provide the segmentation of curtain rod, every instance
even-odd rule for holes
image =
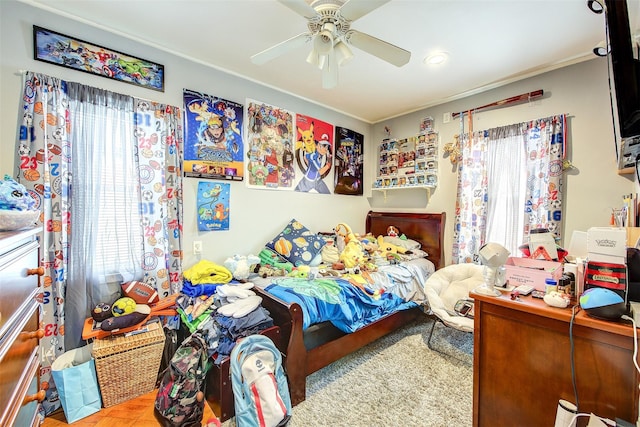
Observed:
[[[456,118],[461,115],[463,115],[473,111],[474,112],[495,107],[508,105],[524,101],[529,101],[540,97],[544,94],[542,89],[503,99],[495,102],[478,107],[465,111],[457,113],[452,113],[452,118]]]

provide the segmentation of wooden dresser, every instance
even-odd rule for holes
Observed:
[[[39,290],[39,277],[45,272],[39,265],[39,244],[37,238],[38,228],[13,232],[0,232],[0,426],[33,426],[39,424],[38,410],[40,403],[45,397],[45,390],[39,390],[38,374],[39,370],[39,339],[43,337],[45,331],[39,330],[38,317],[38,304],[36,297]]]
[[[593,413],[613,420],[617,418],[635,423],[638,416],[638,374],[633,362],[633,329],[630,322],[616,322],[593,319],[578,307],[570,336],[572,310],[549,307],[542,300],[527,296],[515,302],[505,292],[501,298],[472,294],[475,301],[474,342],[474,385],[473,408],[474,426],[554,426],[558,400],[563,399],[575,404],[571,358],[571,335],[573,340],[576,381],[580,412]],[[579,426],[587,423],[581,417]]]

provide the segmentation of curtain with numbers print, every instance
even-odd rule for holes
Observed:
[[[471,135],[465,134],[459,137],[460,151],[461,155],[458,164],[458,174],[456,208],[454,224],[453,263],[459,263],[474,262],[474,256],[484,241],[487,211],[487,178],[486,163],[488,139],[488,132],[476,132]]]
[[[82,344],[81,333],[84,321],[89,315],[96,298],[96,286],[105,286],[104,282],[96,281],[95,277],[105,277],[110,271],[99,271],[102,267],[92,244],[98,238],[140,232],[131,242],[143,241],[142,254],[138,245],[129,246],[130,251],[116,251],[143,274],[132,278],[145,281],[155,286],[161,298],[181,290],[182,230],[182,114],[180,108],[132,98],[128,102],[125,96],[27,71],[25,75],[18,148],[19,164],[16,179],[26,186],[41,212],[41,264],[46,271],[41,280],[40,305],[40,327],[46,332],[40,343],[40,382],[47,395],[42,403],[46,415],[60,408],[57,391],[50,374],[52,362],[61,354]],[[90,173],[84,166],[79,147],[83,145],[84,155],[93,150],[100,156],[105,150],[115,150],[114,137],[118,137],[118,150],[130,150],[135,157],[132,179],[137,181],[133,186],[141,194],[128,200],[137,200],[126,208],[140,215],[126,215],[118,210],[109,214],[118,218],[113,227],[102,221],[104,210],[115,209],[103,194],[125,191],[115,183],[115,169],[100,173]],[[92,114],[83,116],[81,109],[86,102],[110,98],[118,101],[108,107],[122,111],[120,132],[109,137],[101,136],[99,125],[107,122],[114,123],[113,116],[100,116],[101,108],[92,109]],[[97,198],[84,197],[89,193],[98,193]],[[113,188],[104,184],[105,175]],[[102,108],[108,104],[98,102]],[[81,217],[74,216],[77,211]]]
[[[47,414],[60,406],[55,386],[50,386],[50,366],[54,359],[64,352],[64,321],[66,282],[65,273],[67,269],[70,234],[69,196],[71,187],[71,149],[68,137],[69,130],[68,111],[69,100],[66,91],[66,83],[58,79],[28,72],[25,78],[22,109],[22,121],[19,131],[19,167],[17,179],[27,188],[41,211],[40,222],[44,227],[40,239],[40,262],[45,271],[41,281],[41,291],[38,296],[40,307],[40,328],[44,330],[44,337],[40,340],[41,356],[40,388],[46,391],[46,397],[42,403]]]
[[[141,201],[140,212],[142,216],[144,243],[143,267],[145,278],[142,280],[153,284],[156,288],[160,298],[179,292],[181,285],[182,270],[181,265],[182,254],[181,243],[183,207],[182,200],[181,162],[183,146],[182,119],[181,110],[176,107],[140,100],[134,100],[136,136],[139,158]]]
[[[525,236],[533,229],[546,229],[553,233],[556,237],[560,237],[562,221],[562,211],[563,163],[565,156],[565,127],[566,115],[559,115],[536,120],[526,123],[525,144],[527,155],[527,178],[525,217]]]
[[[507,126],[513,139],[501,138],[503,127],[474,133],[470,138],[467,133],[460,137],[460,160],[458,164],[458,178],[453,250],[453,263],[478,262],[477,253],[480,247],[491,240],[511,249],[512,256],[519,256],[516,248],[528,240],[529,232],[534,229],[546,229],[558,237],[562,228],[563,207],[562,202],[563,170],[566,139],[566,115],[559,115]],[[520,187],[510,189],[515,194],[524,194],[524,207],[519,197],[512,211],[496,208],[494,200],[503,202],[505,198],[516,200],[512,194],[493,194],[497,191],[489,187],[491,182],[495,182],[495,175],[504,175],[501,179],[515,181],[513,176],[527,176]],[[488,161],[489,147],[495,144],[504,144],[508,139],[524,145],[522,162],[515,162],[508,155],[500,161]],[[516,233],[499,233],[502,237],[497,239],[490,231],[503,227],[507,223],[524,224],[517,227]],[[492,212],[490,225],[487,221],[488,212]],[[521,169],[514,171],[515,164],[521,165]],[[519,217],[505,219],[505,214]],[[510,162],[510,168],[504,167],[505,162]]]

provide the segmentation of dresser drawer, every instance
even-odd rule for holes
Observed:
[[[44,332],[38,329],[38,321],[37,302],[32,305],[32,314],[23,316],[26,321],[13,341],[3,343],[4,356],[0,363],[0,412],[0,426],[10,426],[20,410],[25,406],[24,413],[30,412],[29,408],[36,410],[39,402],[29,402],[25,405],[24,398],[37,392],[37,377],[39,369],[38,343]],[[24,414],[20,417],[30,417]],[[34,388],[34,378],[36,383]]]
[[[38,267],[39,254],[38,250],[39,246],[34,234],[28,235],[20,238],[15,237],[3,239],[2,243],[7,245],[2,247],[0,255],[0,342],[4,340],[5,335],[13,328],[19,313],[25,310],[26,304],[30,304],[39,283],[39,275],[43,274],[43,270]]]

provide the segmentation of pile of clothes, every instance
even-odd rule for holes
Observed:
[[[192,267],[183,272],[184,282],[181,294],[176,301],[177,310],[182,321],[192,333],[198,330],[207,340],[210,355],[216,364],[220,364],[225,358],[229,356],[237,340],[243,337],[259,333],[273,325],[273,320],[267,310],[261,306],[262,298],[252,290],[253,284],[249,282],[240,282],[234,279],[232,273],[225,267],[206,260],[202,260]]]

